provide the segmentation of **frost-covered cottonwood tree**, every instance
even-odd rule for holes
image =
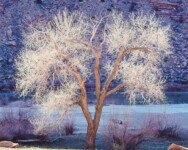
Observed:
[[[96,16],[91,18],[80,12],[69,13],[64,11],[55,16],[51,22],[43,23],[30,27],[28,32],[24,35],[24,47],[16,63],[18,69],[17,80],[17,88],[22,91],[22,95],[26,95],[31,92],[35,92],[35,98],[38,103],[49,110],[66,110],[75,105],[80,106],[82,110],[88,125],[85,147],[87,149],[94,148],[96,135],[100,120],[104,103],[106,98],[118,90],[124,90],[129,97],[130,102],[135,103],[136,98],[141,98],[146,102],[150,103],[159,101],[164,99],[162,88],[163,81],[161,77],[160,63],[162,62],[162,57],[167,53],[170,46],[169,43],[170,30],[169,26],[163,26],[154,14],[150,15],[142,13],[132,14],[126,20],[122,14],[115,11],[108,15],[104,16]],[[88,102],[87,91],[85,83],[94,76],[96,98],[97,102],[94,117],[91,116],[88,107]],[[106,78],[106,82],[101,83],[101,73],[105,73]],[[118,80],[118,85],[114,87],[109,86],[114,80]]]

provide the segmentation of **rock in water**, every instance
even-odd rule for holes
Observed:
[[[14,143],[10,141],[0,141],[0,147],[13,148],[19,148],[19,144],[18,143]]]
[[[171,144],[168,148],[168,150],[188,150],[188,148],[180,146],[181,145]]]

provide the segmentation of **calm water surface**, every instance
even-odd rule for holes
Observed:
[[[188,92],[165,92],[166,98],[167,99],[163,102],[166,104],[188,104]],[[129,105],[129,101],[127,97],[122,93],[118,92],[108,97],[107,98],[105,104],[107,105],[111,104],[120,105]],[[20,98],[18,93],[14,92],[9,92],[11,93],[0,93],[0,102],[11,102],[19,100],[23,100],[23,98]],[[96,99],[95,94],[94,92],[88,92],[88,95],[89,103],[94,104],[96,103]],[[144,103],[141,101],[136,103],[139,105]],[[31,97],[27,98],[30,99],[31,99]]]
[[[167,99],[163,102],[166,104],[188,104],[188,92],[165,92],[166,98]],[[109,104],[124,105],[129,105],[129,101],[126,95],[125,95],[121,93],[117,93],[112,95],[108,97],[107,98],[105,104]],[[96,101],[95,94],[96,93],[90,92],[88,94],[89,101],[90,103],[94,103],[95,105]],[[141,101],[137,102],[138,105],[143,104],[143,103],[144,102]]]

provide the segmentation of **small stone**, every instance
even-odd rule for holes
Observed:
[[[3,12],[4,12],[4,8],[3,5],[0,5],[0,13]]]
[[[0,27],[3,27],[4,25],[4,23],[2,22],[0,22]]]
[[[35,16],[29,13],[27,15],[26,13],[23,17],[22,22],[23,23],[26,25],[28,25],[36,19]]]
[[[3,61],[3,59],[0,55],[0,61]]]
[[[107,8],[107,12],[108,10],[109,12],[113,10],[111,8]]]
[[[7,61],[9,64],[13,62],[13,61],[10,57]]]
[[[1,72],[0,75],[0,79],[4,78],[4,76]]]
[[[25,17],[26,20],[30,22],[32,21],[32,18],[28,13]]]
[[[11,40],[12,38],[12,31],[11,27],[9,27],[6,32],[6,33],[8,40]]]
[[[40,4],[42,4],[42,0],[35,0],[35,3]]]
[[[171,18],[172,19],[177,22],[181,23],[185,21],[186,19],[187,18],[182,15],[172,15],[170,16]]]
[[[168,2],[173,3],[177,3],[181,4],[182,2],[182,0],[168,0]]]
[[[15,89],[16,84],[15,80],[11,79],[11,81],[10,79],[8,83],[9,89],[13,90],[14,89]]]
[[[10,46],[16,47],[17,45],[18,44],[14,41],[9,41],[6,43],[9,47]]]
[[[167,3],[163,2],[152,2],[153,7],[158,10],[164,9],[171,10],[179,8],[180,6],[176,4]]]
[[[187,65],[187,62],[185,61],[183,61],[181,65],[184,69]]]

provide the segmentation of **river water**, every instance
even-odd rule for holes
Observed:
[[[166,98],[166,100],[162,103],[171,104],[188,104],[188,92],[165,92]],[[124,93],[117,92],[117,93],[110,95],[112,96],[107,97],[105,104],[123,105],[128,105],[130,104],[126,95],[122,94]],[[10,102],[18,101],[19,100],[23,100],[23,98],[20,98],[18,93],[14,92],[6,92],[4,93],[0,93],[0,103],[5,102],[5,103]],[[88,92],[88,96],[89,102],[90,104],[94,103],[94,104],[96,103],[96,99],[95,94],[94,92]],[[142,104],[142,101],[138,102],[136,103],[138,104]],[[27,99],[31,99],[31,95],[30,97],[27,97]]]
[[[165,92],[166,98],[163,103],[166,104],[188,104],[188,92]],[[126,95],[122,93],[116,93],[112,95],[108,97],[107,96],[106,103],[106,104],[123,105],[128,105],[130,104],[128,99]],[[89,92],[88,95],[90,103],[96,103],[96,101],[95,94],[93,92]],[[143,104],[141,100],[140,102],[137,102],[137,104]]]

